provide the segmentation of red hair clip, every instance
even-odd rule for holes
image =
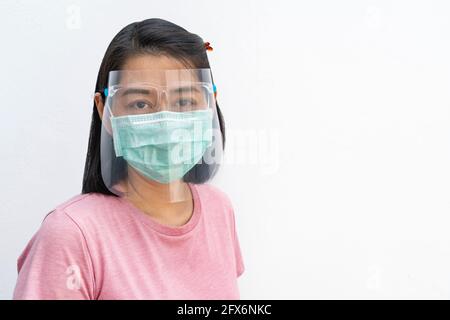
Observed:
[[[204,45],[205,45],[205,49],[208,51],[212,51],[214,49],[210,46],[210,42],[205,42]]]

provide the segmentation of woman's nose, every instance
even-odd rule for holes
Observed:
[[[169,109],[168,96],[166,92],[167,91],[160,91],[160,95],[159,100],[158,110],[164,111],[168,111]]]

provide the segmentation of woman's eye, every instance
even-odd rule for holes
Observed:
[[[178,99],[177,106],[181,107],[192,106],[196,105],[195,104],[195,101],[191,99],[180,99],[179,101]]]
[[[132,103],[131,102],[130,107],[138,109],[143,109],[150,106],[149,105],[146,101],[137,101]]]

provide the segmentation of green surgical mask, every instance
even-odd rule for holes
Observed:
[[[164,111],[146,114],[111,117],[114,145],[116,156],[124,158],[128,164],[145,176],[161,183],[167,183],[180,179],[196,164],[201,160],[203,155],[212,142],[212,109],[185,112],[178,112]]]

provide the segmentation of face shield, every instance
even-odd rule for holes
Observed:
[[[186,193],[186,183],[203,184],[211,181],[222,159],[222,135],[220,130],[213,86],[210,69],[173,69],[119,70],[110,72],[108,86],[105,90],[106,99],[102,119],[100,155],[102,178],[107,188],[113,193],[119,196],[146,199],[157,196],[160,201],[174,202],[187,200],[190,194]]]

